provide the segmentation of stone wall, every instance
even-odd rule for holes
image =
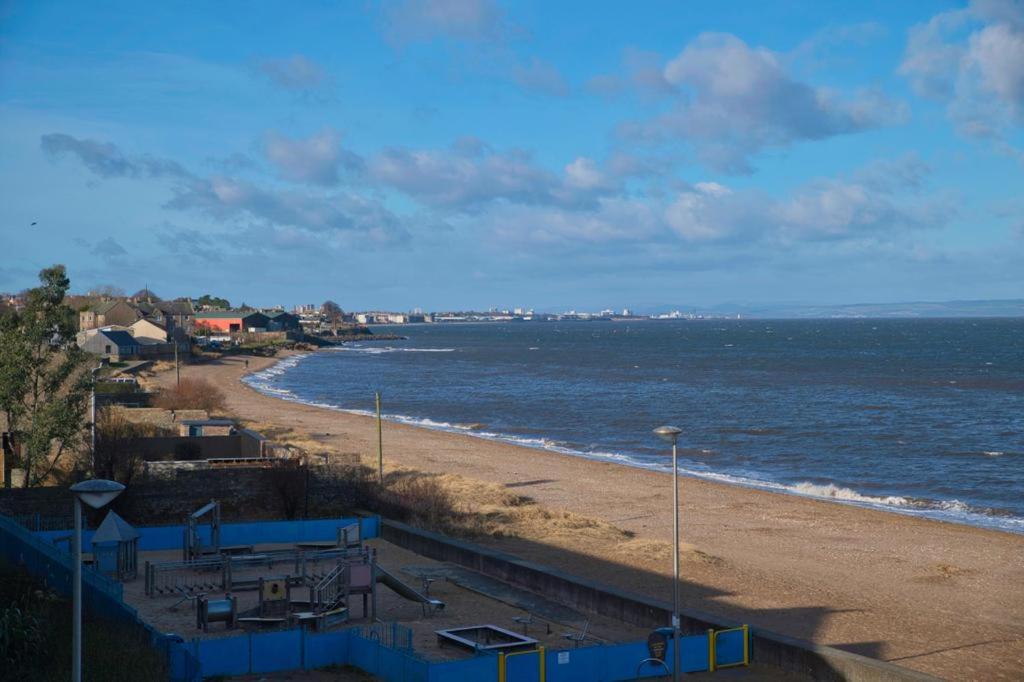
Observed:
[[[330,478],[311,468],[307,479],[305,469],[295,467],[271,468],[251,468],[239,467],[227,469],[198,469],[180,468],[164,479],[132,481],[128,488],[113,504],[113,508],[133,525],[156,525],[181,523],[184,516],[212,499],[221,501],[223,520],[286,519],[284,498],[298,499],[298,518],[308,509],[308,516],[319,517],[349,513],[355,505],[341,493]],[[0,513],[14,518],[36,513],[42,517],[70,517],[73,511],[71,494],[65,486],[0,490]],[[103,518],[98,513],[95,519],[89,518],[94,528]],[[281,493],[282,487],[287,487],[289,492]]]

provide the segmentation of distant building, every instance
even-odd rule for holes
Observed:
[[[213,332],[222,332],[226,333],[254,331],[267,331],[269,322],[267,315],[257,311],[246,311],[230,310],[228,311],[202,311],[195,313],[194,326],[197,331],[202,330]]]
[[[282,310],[276,310],[263,313],[268,317],[267,329],[271,331],[288,331],[299,330],[301,326],[299,317],[291,313],[286,312]]]
[[[100,329],[91,334],[79,345],[84,351],[116,362],[122,360],[132,358],[139,355],[140,343],[126,331],[104,329]]]
[[[124,300],[117,299],[100,302],[79,313],[79,330],[85,330],[99,328],[111,325],[129,326],[144,315],[138,309]]]
[[[163,327],[168,334],[175,335],[175,330],[182,330],[182,335],[186,335],[192,330],[195,312],[190,300],[178,300],[176,301],[157,301],[153,302],[141,301],[136,304],[136,308],[148,319]]]
[[[168,340],[168,333],[166,328],[145,318],[143,318],[130,325],[128,329],[129,333],[141,344],[149,344],[166,343]]]

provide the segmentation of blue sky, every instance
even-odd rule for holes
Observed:
[[[525,305],[541,309],[688,306],[774,302],[839,303],[1022,297],[1024,284],[1024,2],[1007,0],[951,2],[624,3],[402,0],[376,3],[99,3],[9,2],[0,4],[0,251],[0,291],[30,287],[40,267],[63,261],[78,291],[110,283],[131,292],[146,285],[163,296],[215,294],[261,306],[337,299],[345,308],[440,309]]]

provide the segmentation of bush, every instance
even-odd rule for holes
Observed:
[[[191,409],[204,410],[211,414],[216,413],[223,414],[226,410],[226,398],[223,392],[211,383],[202,379],[186,379],[181,380],[177,386],[162,390],[154,400],[153,405],[159,408],[174,410]]]
[[[32,575],[1,560],[0,562],[0,612],[0,678],[6,682],[46,682],[67,680],[71,673],[71,603],[47,591]],[[98,619],[87,618],[83,624],[83,676],[86,681],[125,682],[143,680],[167,680],[167,669],[162,654],[151,646],[147,634],[140,627]]]
[[[93,474],[98,477],[117,481],[129,486],[133,477],[141,468],[143,461],[138,443],[140,439],[163,435],[165,431],[154,425],[130,422],[119,409],[107,407],[98,412],[96,423],[96,449],[92,464]]]

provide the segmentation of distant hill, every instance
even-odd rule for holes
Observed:
[[[954,317],[1024,317],[1024,299],[1004,299],[1000,300],[976,300],[929,302],[874,303],[838,305],[755,305],[725,304],[715,307],[710,311],[716,314],[741,315],[745,317],[818,318],[931,318]]]

